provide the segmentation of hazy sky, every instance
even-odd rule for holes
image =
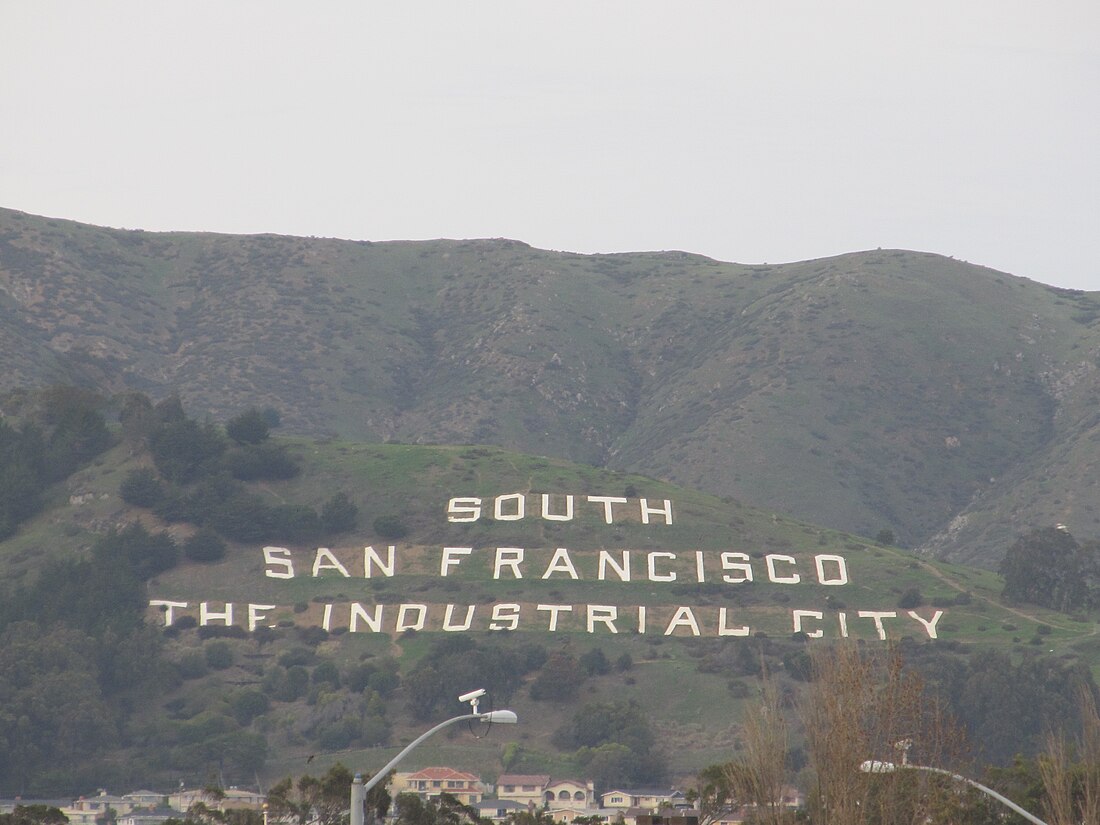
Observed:
[[[722,2],[456,0],[311,2],[0,0],[0,205],[40,214],[127,228],[311,235],[358,239],[510,237],[544,248],[591,252],[681,249],[739,263],[799,260],[882,246],[938,252],[1056,285],[1100,290],[1100,4],[1095,0],[922,0],[726,0]]]

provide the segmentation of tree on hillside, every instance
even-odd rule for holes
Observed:
[[[162,500],[165,494],[164,484],[153,469],[148,467],[144,467],[130,471],[119,486],[119,494],[126,503],[145,508],[152,508]]]
[[[267,419],[257,407],[251,407],[243,413],[229,420],[226,425],[227,435],[237,443],[254,445],[269,439],[269,425]]]
[[[1100,601],[1100,556],[1093,546],[1079,544],[1068,531],[1060,527],[1036,528],[1018,539],[1007,551],[999,569],[1005,581],[1002,595],[1006,600],[1034,604],[1065,612],[1089,608]]]
[[[453,715],[457,709],[455,697],[471,690],[491,685],[493,698],[497,702],[507,702],[519,687],[526,669],[522,659],[513,651],[490,645],[478,645],[471,637],[452,634],[435,642],[402,681],[408,700],[408,706],[415,718],[423,720]]]
[[[48,628],[31,621],[18,621],[0,630],[0,782],[9,787],[33,787],[40,770],[73,768],[89,754],[111,746],[118,740],[118,717],[100,687],[97,643],[94,639],[78,630],[56,625]]]
[[[112,438],[98,409],[103,400],[89,391],[68,387],[54,387],[31,395],[24,419],[17,426],[0,416],[0,539],[6,538],[24,521],[36,513],[41,508],[42,494],[47,486],[68,476],[80,466],[110,446]]]
[[[184,484],[195,480],[212,469],[226,448],[224,438],[213,424],[200,425],[197,421],[185,418],[181,420],[173,420],[159,426],[150,436],[149,445],[155,464],[161,475],[173,482]]]
[[[587,704],[574,714],[573,718],[555,732],[552,740],[555,746],[564,749],[576,749],[576,758],[590,776],[602,787],[621,782],[637,783],[658,780],[664,772],[664,763],[656,749],[656,737],[639,705],[633,701]]]
[[[124,395],[118,416],[124,442],[133,449],[143,444],[156,426],[157,420],[153,405],[149,397],[141,393],[131,392]]]
[[[348,532],[356,527],[359,510],[357,506],[351,502],[345,492],[337,492],[323,506],[320,514],[322,530],[327,535],[335,535]]]
[[[549,656],[531,684],[529,691],[532,699],[565,702],[575,699],[586,676],[576,657],[565,651],[557,651]]]
[[[208,528],[202,528],[187,539],[184,544],[183,548],[185,556],[192,561],[203,562],[215,562],[224,558],[227,550],[227,545],[214,531]]]

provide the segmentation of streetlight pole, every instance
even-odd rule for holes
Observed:
[[[869,760],[861,763],[860,770],[865,773],[890,773],[900,770],[917,770],[940,774],[969,785],[981,791],[1005,805],[1034,825],[1048,825],[1044,821],[1033,815],[1009,799],[990,788],[964,776],[952,773],[944,769],[907,763],[899,765],[889,762],[874,760]]]
[[[486,692],[482,690],[461,696],[459,701],[470,701],[473,713],[457,716],[440,723],[421,735],[408,745],[364,783],[361,773],[356,773],[351,787],[350,808],[350,825],[364,825],[364,804],[367,793],[386,777],[389,772],[409,753],[428,738],[443,729],[462,721],[481,721],[490,723],[515,724],[519,719],[512,710],[498,710],[481,713],[477,711],[479,697]]]

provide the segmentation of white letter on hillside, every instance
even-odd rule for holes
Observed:
[[[494,604],[492,615],[492,620],[489,626],[489,630],[516,630],[518,626],[520,611],[520,605],[512,603]]]
[[[379,605],[374,606],[374,615],[367,613],[361,603],[354,602],[350,604],[351,610],[349,626],[349,632],[352,633],[358,632],[358,626],[360,620],[364,621],[371,632],[378,633],[382,631],[383,606]]]
[[[836,555],[817,555],[815,558],[818,582],[823,585],[846,585],[849,581],[846,561],[842,556]],[[824,563],[828,561],[833,562],[837,565],[838,569],[836,578],[828,578],[824,568]]]
[[[770,581],[774,583],[792,584],[800,582],[800,575],[796,572],[787,577],[779,577],[776,572],[775,567],[775,562],[780,561],[794,566],[797,562],[793,557],[779,554],[770,554],[765,556],[768,573]]]
[[[893,611],[858,611],[857,615],[862,618],[872,618],[876,626],[880,640],[885,640],[887,637],[885,628],[881,619],[888,618],[897,618],[897,613]]]
[[[823,620],[823,613],[818,611],[804,610],[792,610],[793,630],[794,633],[805,632],[808,637],[815,638],[821,638],[823,635],[823,630],[819,628],[813,631],[807,632],[803,630],[802,622],[803,618],[813,618],[819,620]]]
[[[727,627],[727,608],[721,607],[719,610],[719,621],[718,636],[738,636],[743,637],[749,635],[750,629],[748,626],[734,627]]]
[[[496,580],[500,579],[500,574],[503,567],[511,567],[514,579],[521,579],[523,577],[518,565],[524,561],[524,548],[498,547],[496,553],[493,578]]]
[[[569,612],[573,609],[571,605],[551,605],[539,604],[535,607],[539,611],[549,611],[551,615],[549,620],[548,631],[553,632],[557,632],[558,616],[561,611]]]
[[[733,570],[740,571],[742,575],[739,578],[728,574],[723,575],[723,581],[730,583],[741,583],[753,581],[753,571],[747,554],[738,552],[724,552],[721,554],[722,570]],[[735,559],[742,560],[734,562]]]
[[[641,523],[646,524],[650,524],[650,515],[663,515],[665,524],[671,525],[673,521],[672,508],[672,502],[668,499],[663,499],[663,507],[650,507],[646,498],[640,498]]]
[[[620,551],[622,560],[621,565],[616,564],[610,554],[610,551],[600,550],[599,553],[598,580],[606,580],[606,568],[609,567],[618,575],[620,581],[627,582],[631,581],[630,566],[630,552],[626,550]]]
[[[924,626],[929,637],[932,639],[938,638],[936,626],[939,620],[945,612],[942,610],[937,610],[930,621],[926,621],[918,614],[914,611],[908,611],[908,615],[919,622]]]
[[[475,609],[474,605],[468,606],[464,624],[460,625],[453,625],[452,622],[454,605],[449,603],[446,607],[442,630],[447,632],[462,631],[466,631],[470,629]]]
[[[648,574],[649,581],[655,581],[670,582],[676,580],[677,574],[673,571],[666,574],[657,574],[655,568],[655,560],[659,557],[661,558],[676,559],[676,554],[665,552],[651,552],[647,554]]]
[[[371,545],[364,548],[364,578],[372,578],[373,566],[376,564],[385,576],[390,577],[395,576],[395,546],[391,544],[388,548],[388,562],[384,563]]]
[[[400,605],[396,624],[395,631],[399,633],[407,630],[414,630],[419,631],[423,629],[425,622],[427,610],[427,606],[423,604],[408,603]],[[411,613],[415,617],[411,620],[408,618]]]
[[[494,512],[494,519],[501,521],[513,521],[522,520],[525,515],[525,497],[523,493],[516,493],[499,496],[495,499]],[[504,513],[504,502],[513,500],[516,502],[516,508],[514,513],[508,514]]]
[[[248,606],[248,628],[250,632],[254,631],[261,621],[266,618],[263,612],[276,609],[276,605],[250,604]]]
[[[449,522],[475,522],[481,517],[481,499],[474,497],[460,497],[450,499],[447,512]]]
[[[548,579],[553,573],[562,572],[567,573],[572,579],[577,580],[579,577],[571,561],[567,548],[557,548],[554,555],[551,560],[544,573],[542,579]]]
[[[613,517],[612,505],[615,503],[627,503],[627,499],[620,497],[594,496],[587,496],[589,502],[604,504],[604,515],[606,524],[612,524],[614,520]]]
[[[200,617],[199,622],[200,626],[205,626],[209,624],[214,620],[220,619],[224,621],[225,626],[231,626],[233,623],[233,603],[225,603],[225,611],[221,613],[216,613],[210,610],[207,602],[200,602]]]
[[[574,514],[574,495],[565,495],[566,503],[566,509],[565,514],[554,514],[550,512],[550,495],[543,493],[541,499],[542,519],[554,521],[569,521],[573,520]]]
[[[266,565],[279,567],[283,570],[266,569],[264,574],[268,577],[283,579],[291,579],[295,577],[293,563],[290,557],[290,552],[287,548],[268,546],[263,548],[264,560]],[[279,558],[280,554],[286,558]]]
[[[617,618],[617,606],[587,605],[587,633],[594,633],[594,626],[597,622],[605,624],[612,634],[617,634],[618,632],[614,624]]]
[[[440,577],[447,577],[451,567],[456,567],[459,565],[461,556],[470,555],[472,552],[472,548],[466,547],[444,547],[441,558],[440,569]]]
[[[699,636],[700,632],[698,624],[691,608],[682,606],[677,608],[677,611],[669,623],[664,634],[667,636],[672,634],[676,628],[681,626],[689,628],[694,636]]]
[[[312,576],[317,578],[321,570],[337,570],[344,578],[350,578],[350,574],[338,559],[332,554],[331,549],[325,548],[318,548],[316,552],[314,564],[312,570]]]
[[[178,608],[182,609],[188,607],[188,602],[178,602],[162,600],[152,600],[148,603],[152,607],[163,607],[165,616],[165,627],[172,626],[174,619],[174,608]]]

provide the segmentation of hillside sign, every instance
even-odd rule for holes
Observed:
[[[455,545],[426,550],[431,565],[425,570],[424,553],[419,553],[416,575],[437,575],[440,579],[462,577],[470,567],[495,581],[542,580],[666,586],[673,583],[748,585],[758,582],[782,586],[847,587],[850,583],[848,560],[837,554],[818,554],[802,559],[783,553],[749,554],[740,551],[576,550],[560,547],[550,550],[508,546],[485,548]],[[433,604],[410,601],[393,604],[351,602],[323,604],[317,623],[328,632],[341,627],[350,633],[517,631],[653,634],[668,636],[749,637],[754,631],[743,616],[755,609],[667,604],[623,604],[608,598],[606,603],[571,604],[515,601],[486,604]],[[583,508],[594,508],[607,526],[633,518],[644,524],[672,526],[673,502],[667,499],[657,502],[613,496],[540,495],[530,509],[526,493],[511,493],[487,500],[475,497],[450,498],[446,510],[448,523],[469,523],[484,519],[515,521],[531,518],[562,522],[574,520]],[[377,551],[372,545],[355,552],[321,547],[308,552],[272,545],[260,549],[264,576],[271,580],[393,578],[402,574],[403,555],[395,544]],[[925,616],[915,610],[819,610],[804,607],[784,609],[788,631],[812,638],[870,636],[886,641],[889,631],[938,637],[937,626],[945,611],[936,609]],[[153,600],[148,604],[162,614],[168,628],[182,615],[195,615],[199,625],[242,625],[251,632],[262,626],[274,627],[273,618],[288,609],[272,603]]]

